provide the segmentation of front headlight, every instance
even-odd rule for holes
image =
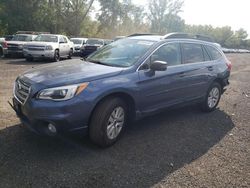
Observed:
[[[45,50],[53,50],[53,47],[50,45],[46,46],[45,45]]]
[[[68,100],[79,94],[85,89],[87,88],[88,84],[89,83],[83,83],[81,84],[71,85],[59,87],[53,88],[45,89],[38,93],[37,98],[40,99],[45,99],[57,101],[61,101]]]

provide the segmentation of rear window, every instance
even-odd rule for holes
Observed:
[[[208,52],[210,57],[211,57],[212,60],[216,60],[222,57],[222,54],[215,48],[211,46],[206,45],[206,48]]]
[[[182,47],[183,63],[185,64],[190,63],[203,62],[204,60],[203,52],[202,47],[200,44],[190,43],[184,43],[183,42]]]

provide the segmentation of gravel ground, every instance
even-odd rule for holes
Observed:
[[[81,135],[62,136],[54,138],[39,137],[30,132],[24,127],[20,123],[6,101],[11,99],[13,82],[18,74],[29,68],[43,64],[42,62],[27,63],[22,59],[0,59],[0,187],[6,188],[11,187],[39,188],[50,187],[61,187],[65,188],[72,187],[161,187],[250,187],[250,58],[250,54],[232,54],[227,57],[234,63],[229,87],[223,96],[217,110],[211,113],[203,113],[195,106],[191,106],[180,109],[169,110],[157,115],[146,118],[129,125],[122,139],[112,147],[105,149],[101,149],[95,146],[86,138],[81,137]]]

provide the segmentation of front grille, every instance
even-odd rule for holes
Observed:
[[[44,48],[39,48],[29,47],[28,50],[33,51],[44,51]]]
[[[26,83],[20,79],[19,79],[17,80],[16,80],[14,88],[14,95],[19,102],[21,102],[21,104],[24,104],[29,96],[30,92],[30,85]]]
[[[8,45],[7,49],[11,51],[18,51],[19,49],[18,45],[19,46],[18,44],[8,44]]]
[[[7,46],[9,47],[6,49],[11,50],[13,51],[14,50],[19,50],[19,48],[17,47],[12,46]]]
[[[45,47],[46,46],[28,46],[28,50],[33,51],[44,51]]]

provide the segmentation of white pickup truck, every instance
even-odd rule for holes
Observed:
[[[29,42],[23,46],[23,52],[25,57],[27,61],[31,61],[35,58],[40,59],[53,59],[54,61],[58,61],[63,57],[71,58],[73,54],[74,50],[74,45],[67,37],[63,35],[45,34],[40,34],[31,42]]]

